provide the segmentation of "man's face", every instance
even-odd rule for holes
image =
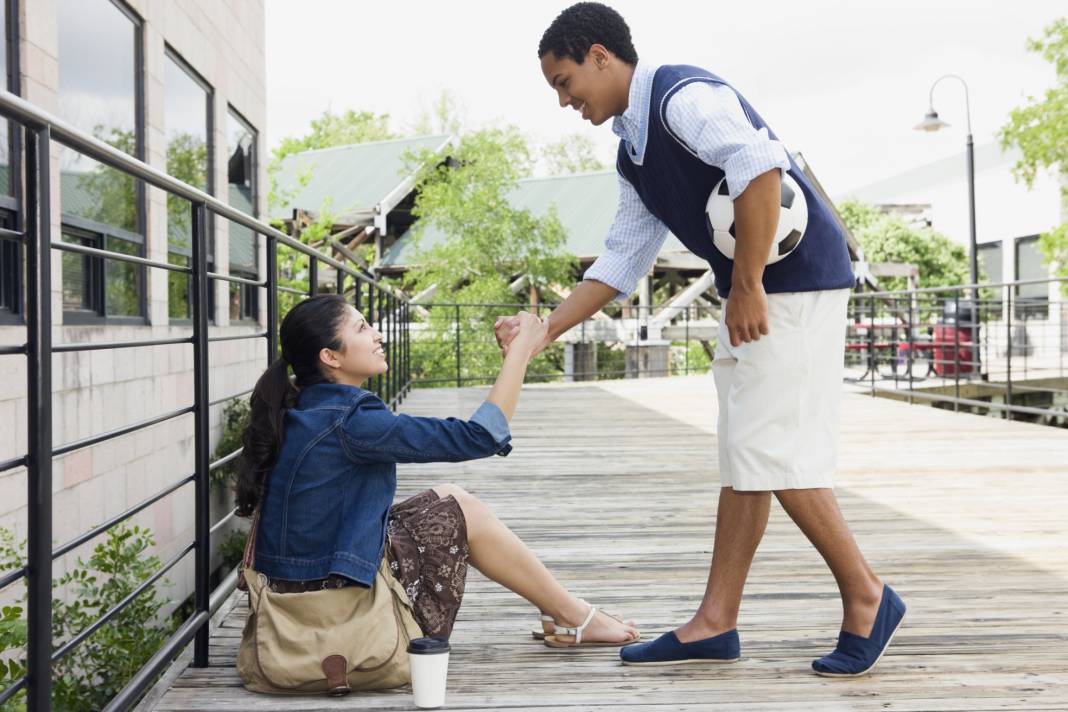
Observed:
[[[610,55],[598,45],[594,45],[581,65],[568,57],[557,58],[551,51],[541,58],[541,68],[547,82],[557,93],[561,108],[570,106],[581,113],[583,119],[599,126],[613,116],[621,113],[626,107],[624,98],[622,107],[615,91],[609,66]]]

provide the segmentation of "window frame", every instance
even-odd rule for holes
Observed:
[[[25,261],[25,226],[23,222],[22,147],[20,126],[8,120],[7,136],[2,139],[7,141],[8,147],[11,195],[0,195],[0,210],[4,211],[10,229],[23,234],[23,240],[3,240],[15,246],[10,253],[12,258],[9,264],[0,253],[0,271],[11,284],[12,302],[11,307],[0,307],[0,325],[24,325],[25,303],[25,281],[24,277]],[[2,0],[5,23],[4,49],[7,70],[4,85],[9,92],[21,97],[21,71],[19,59],[19,23],[20,5],[19,0]]]
[[[244,115],[231,104],[227,103],[227,116],[232,117],[252,135],[253,139],[251,143],[252,152],[251,189],[252,217],[259,218],[258,202],[260,188],[259,181],[259,164],[260,158],[259,143],[260,133]],[[239,299],[238,310],[240,315],[236,322],[231,316],[231,323],[240,324],[251,324],[259,322],[259,288],[255,286],[231,282],[228,291],[228,301],[234,290],[237,290]],[[230,276],[259,280],[258,247],[262,236],[253,230],[253,254],[257,264],[254,271],[241,266],[235,267],[229,260],[229,249],[226,257]],[[230,156],[229,136],[227,134],[226,154]],[[229,187],[229,174],[226,182]]]
[[[83,263],[89,267],[92,283],[92,302],[89,309],[69,310],[63,307],[64,324],[79,325],[105,323],[123,325],[136,325],[145,323],[144,302],[146,267],[135,265],[140,271],[140,298],[138,302],[140,311],[139,315],[109,315],[106,310],[107,306],[106,279],[107,262],[118,261],[76,253],[65,252],[62,254],[74,254],[83,258]],[[80,239],[92,243],[88,246],[107,251],[108,239],[115,239],[138,245],[140,255],[144,255],[145,243],[141,236],[116,228],[72,216],[65,216],[61,229],[61,241],[66,234],[71,234]]]
[[[98,236],[100,249],[106,249],[107,239],[111,237],[140,245],[138,256],[145,259],[147,246],[147,190],[143,181],[120,171],[134,181],[137,221],[137,234],[115,226],[106,225],[72,214],[61,212],[60,240],[64,232],[77,232]],[[145,20],[121,0],[106,0],[131,22],[134,36],[134,91],[135,159],[143,161],[145,156]],[[111,315],[106,312],[106,293],[102,292],[99,312],[62,310],[63,324],[93,324],[148,325],[147,304],[148,267],[136,264],[139,274],[138,315]],[[99,271],[102,283],[106,284],[104,258],[86,257],[101,263],[93,268],[94,274]]]
[[[177,67],[206,92],[205,120],[207,167],[206,166],[207,180],[206,192],[210,195],[215,196],[215,130],[216,126],[214,109],[215,93],[213,86],[175,49],[170,44],[164,43],[164,61],[173,61]],[[207,271],[214,271],[216,243],[214,232],[215,214],[208,210],[205,231],[208,238]],[[170,324],[187,325],[192,323],[193,281],[187,273],[187,302],[190,311],[186,317],[170,316],[169,289],[168,290],[168,319]],[[208,312],[209,322],[215,322],[215,280],[208,282]],[[167,254],[169,262],[172,254],[185,258],[187,266],[192,263],[192,254],[172,249],[167,233]],[[166,144],[166,129],[164,125],[164,136]],[[164,100],[166,96],[166,86],[164,86]]]
[[[1014,319],[1024,320],[1037,319],[1048,319],[1050,302],[1047,285],[1045,293],[1040,296],[1021,296],[1021,288],[1032,285],[1015,285],[1013,291]],[[1029,278],[1020,277],[1020,256],[1021,248],[1027,244],[1037,244],[1042,237],[1038,234],[1016,237],[1013,241],[1013,258],[1014,282]],[[1043,278],[1049,278],[1048,269]]]

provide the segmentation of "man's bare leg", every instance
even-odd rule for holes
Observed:
[[[776,490],[775,495],[786,512],[819,552],[833,573],[842,596],[843,612],[843,630],[865,638],[870,635],[882,596],[883,584],[862,555],[841,513],[832,489],[826,488]]]
[[[765,531],[770,509],[771,492],[737,492],[728,486],[720,489],[713,554],[706,590],[699,608],[692,619],[676,631],[677,638],[684,643],[711,637],[735,628],[739,611],[743,588],[755,553]]]

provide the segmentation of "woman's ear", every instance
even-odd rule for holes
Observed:
[[[319,353],[319,360],[325,365],[331,368],[339,368],[341,364],[338,354],[334,350],[327,348],[322,348]]]

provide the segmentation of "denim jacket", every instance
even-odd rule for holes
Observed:
[[[254,569],[272,579],[303,580],[324,578],[332,573],[342,575],[368,586],[372,585],[384,550],[388,512],[396,491],[396,463],[467,461],[496,454],[505,455],[511,450],[508,422],[498,407],[486,401],[468,421],[453,418],[443,419],[394,414],[376,395],[357,387],[321,382],[301,391],[297,406],[285,412],[282,446],[275,465],[268,474],[256,541]]]

